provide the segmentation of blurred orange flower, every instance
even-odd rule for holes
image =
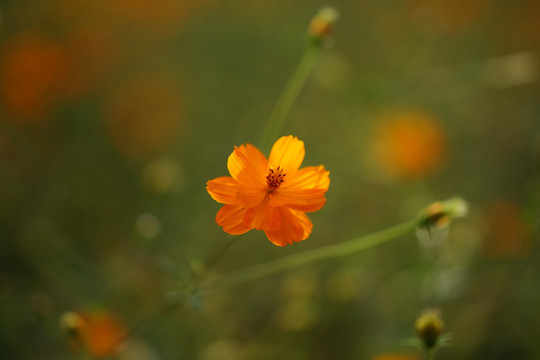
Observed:
[[[304,143],[292,135],[282,137],[275,142],[268,160],[257,148],[250,144],[243,145],[236,147],[228,159],[228,169],[231,176],[221,177],[208,181],[207,190],[214,200],[225,205],[217,212],[216,221],[228,234],[242,234],[252,229],[263,230],[270,241],[277,246],[285,246],[308,238],[312,229],[312,223],[305,213],[317,211],[322,208],[326,201],[325,195],[330,184],[329,173],[323,166],[307,167],[299,169],[305,154]]]
[[[67,53],[63,47],[51,40],[37,33],[25,33],[12,38],[2,49],[2,59],[0,71],[1,84],[0,95],[6,110],[13,121],[36,124],[44,122],[52,109],[57,105],[63,94],[69,77],[68,70],[71,64]]]
[[[145,29],[157,32],[165,33],[175,29],[184,23],[184,19],[191,13],[194,8],[201,5],[205,1],[181,0],[110,0],[109,4],[117,18],[145,28]]]
[[[468,30],[471,27],[479,23],[482,18],[488,14],[492,3],[488,0],[440,0],[436,1],[426,0],[411,0],[410,3],[416,10],[414,14],[421,15],[428,24],[437,28],[445,32],[455,33]]]
[[[513,203],[506,201],[498,201],[488,206],[486,210],[486,230],[484,234],[483,252],[488,256],[495,257],[517,257],[525,255],[529,252],[531,245],[531,241],[530,232],[525,223],[521,218],[519,208]]]
[[[508,48],[513,49],[524,49],[535,48],[540,41],[540,21],[538,21],[540,10],[540,1],[531,0],[530,1],[526,1],[517,6],[507,9],[507,14],[508,18],[507,22],[509,30],[507,34],[508,38],[499,35],[504,41],[499,45],[508,53]]]
[[[82,340],[88,351],[95,356],[102,357],[114,354],[117,350],[119,343],[127,333],[125,326],[121,323],[119,319],[109,312],[105,311],[101,311],[83,314],[83,318],[85,321],[82,333]]]
[[[113,31],[104,26],[78,26],[68,33],[65,40],[65,46],[72,60],[72,63],[68,85],[66,89],[66,98],[77,98],[85,95],[100,85],[112,72],[119,63],[123,55],[120,46],[120,41]]]
[[[115,146],[126,155],[135,158],[140,158],[158,153],[166,148],[177,133],[182,122],[183,109],[181,103],[182,97],[176,84],[168,78],[162,75],[142,75],[133,78],[120,85],[114,92],[107,102],[104,116],[105,126],[108,133]]]
[[[443,159],[446,149],[446,141],[443,130],[438,124],[435,118],[422,112],[412,110],[395,114],[383,119],[375,130],[373,144],[376,160],[381,167],[391,175],[403,178],[410,178],[421,177],[437,169]]]
[[[99,358],[116,354],[119,346],[127,334],[127,330],[123,323],[115,316],[107,310],[96,310],[87,312],[68,312],[63,314],[60,321],[62,326],[75,341],[74,346],[78,343],[82,345],[87,352]]]

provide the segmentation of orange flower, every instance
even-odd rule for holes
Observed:
[[[30,32],[20,34],[11,39],[2,50],[2,58],[0,62],[0,77],[2,81],[0,85],[0,99],[9,115],[4,119],[15,121],[24,124],[41,124],[46,122],[50,114],[61,101],[69,75],[70,59],[66,49],[50,39],[38,33]]]
[[[514,203],[505,200],[501,200],[491,204],[485,209],[486,220],[486,228],[483,235],[484,239],[483,250],[486,256],[491,257],[505,257],[510,258],[524,256],[531,250],[532,241],[531,232],[522,216],[520,208]]]
[[[63,314],[60,321],[62,326],[69,334],[75,346],[79,344],[85,348],[87,352],[99,358],[110,356],[116,354],[121,341],[127,336],[127,330],[123,323],[113,314],[106,310],[95,310],[88,312],[68,312]]]
[[[225,205],[217,212],[216,221],[227,233],[235,235],[245,233],[252,229],[263,230],[270,241],[279,247],[309,238],[312,228],[312,223],[305,213],[317,211],[322,208],[326,201],[325,195],[330,184],[329,173],[323,166],[307,167],[299,169],[305,154],[304,143],[291,135],[279,138],[272,149],[268,160],[257,148],[250,144],[243,145],[236,147],[228,159],[228,169],[231,176],[215,178],[207,183],[207,190],[214,200]]]
[[[421,111],[411,110],[388,115],[382,118],[374,131],[372,142],[375,157],[382,169],[392,176],[399,178],[420,178],[438,169],[444,160],[446,151],[446,137],[436,118]]]
[[[114,144],[122,153],[132,158],[142,158],[160,153],[167,147],[178,134],[182,124],[183,110],[181,103],[182,97],[178,88],[170,79],[162,75],[145,74],[136,76],[121,84],[112,94],[106,105],[104,117],[106,130]]]
[[[88,352],[98,357],[105,357],[116,353],[119,342],[126,335],[127,331],[123,324],[112,314],[106,311],[101,312],[95,312],[82,315],[85,321],[82,333],[82,338],[83,342],[86,347]]]

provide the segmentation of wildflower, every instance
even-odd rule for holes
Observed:
[[[390,176],[402,179],[420,178],[433,172],[439,168],[444,159],[447,147],[445,134],[435,117],[420,111],[412,110],[388,115],[381,119],[374,132],[372,142],[375,158],[380,167]]]
[[[37,33],[22,33],[9,40],[2,50],[2,58],[0,64],[0,76],[2,80],[0,87],[0,101],[9,115],[3,118],[23,124],[30,124],[34,125],[46,123],[50,115],[60,103],[69,75],[70,61],[66,49],[50,39]]]
[[[83,312],[79,313],[75,312],[68,312],[62,315],[60,322],[62,327],[70,337],[74,345],[80,344],[85,348],[87,352],[99,358],[116,354],[119,343],[127,335],[127,330],[123,324],[110,312],[103,310],[101,311]]]
[[[176,30],[184,24],[186,19],[196,11],[200,6],[198,1],[184,0],[180,1],[176,0],[139,0],[135,1],[127,0],[114,0],[110,2],[115,21],[126,21],[130,25],[143,30],[149,31],[159,36],[163,36],[175,33]]]
[[[311,21],[308,28],[308,34],[315,44],[320,45],[330,37],[332,33],[334,25],[339,16],[339,14],[334,8],[330,7],[326,7],[321,9]]]
[[[84,323],[84,321],[79,313],[73,312],[67,312],[61,315],[60,321],[60,325],[67,335],[72,338],[76,338],[80,335],[80,331]]]
[[[485,228],[483,232],[483,253],[489,257],[499,257],[508,258],[524,256],[531,250],[532,241],[531,234],[531,230],[523,218],[520,208],[515,204],[506,200],[500,200],[488,205],[484,210]]]
[[[437,1],[423,0],[415,0],[409,3],[415,7],[415,19],[420,25],[436,35],[452,33],[458,33],[466,31],[479,22],[480,19],[489,13],[490,2],[486,0],[441,0]]]
[[[466,216],[468,210],[468,206],[466,201],[459,197],[454,197],[445,201],[438,201],[433,203],[419,213],[418,218],[418,227],[428,229],[433,226],[438,228],[442,228],[449,225],[452,219]]]
[[[114,145],[124,154],[132,158],[143,158],[163,152],[178,133],[183,123],[183,110],[180,91],[174,83],[164,76],[155,74],[138,75],[119,85],[114,91],[106,104],[104,118],[106,131]]]
[[[439,309],[427,309],[420,314],[415,323],[415,328],[420,339],[427,350],[434,348],[437,344],[438,339],[444,329],[444,323],[441,316]]]
[[[228,169],[231,176],[221,177],[211,180],[207,184],[207,190],[214,200],[225,205],[217,212],[216,221],[227,233],[235,235],[245,233],[252,229],[263,230],[270,241],[279,247],[309,238],[312,228],[312,223],[305,213],[317,211],[322,208],[326,201],[325,194],[330,184],[329,173],[323,166],[306,167],[299,169],[305,154],[304,143],[292,135],[282,137],[275,142],[268,160],[254,145],[248,144],[236,147],[228,159]]]

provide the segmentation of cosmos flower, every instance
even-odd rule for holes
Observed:
[[[80,344],[88,353],[98,358],[108,357],[117,353],[120,342],[127,336],[127,329],[121,321],[112,313],[104,309],[102,310],[97,310],[78,312],[68,312],[63,314],[60,320],[61,325],[71,338],[73,345],[78,349]]]
[[[498,258],[518,258],[527,254],[533,249],[532,245],[533,233],[529,223],[525,222],[524,211],[516,204],[507,200],[498,200],[489,204],[483,209],[483,213],[485,224],[482,234],[482,246],[483,254],[489,257]]]
[[[268,159],[253,145],[247,144],[236,147],[228,159],[228,169],[231,176],[221,177],[208,181],[207,190],[214,200],[225,205],[217,212],[216,221],[228,234],[242,234],[252,229],[263,230],[270,241],[277,246],[285,246],[308,238],[312,229],[312,223],[305,213],[317,211],[322,208],[326,201],[325,195],[330,184],[329,173],[323,166],[306,167],[299,169],[305,154],[304,143],[290,135],[279,138],[274,145]]]
[[[380,167],[389,175],[401,179],[421,178],[439,169],[444,161],[447,148],[446,136],[436,117],[422,111],[414,110],[408,110],[395,113],[391,113],[381,118],[372,136],[372,146],[374,157]]]
[[[69,54],[64,47],[52,40],[40,34],[32,32],[27,32],[16,35],[4,43],[1,50],[2,56],[0,60],[0,101],[8,114],[3,120],[12,121],[23,124],[37,125],[45,123],[50,119],[50,115],[57,107],[61,103],[69,77],[69,70],[71,66]]]

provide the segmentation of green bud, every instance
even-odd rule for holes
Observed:
[[[435,226],[441,228],[446,226],[455,218],[463,217],[467,214],[468,206],[466,201],[459,197],[455,197],[444,201],[439,201],[430,205],[421,211],[418,216],[418,226],[421,228],[428,228]]]
[[[420,314],[415,323],[415,328],[420,339],[427,350],[431,350],[435,347],[440,336],[444,329],[444,322],[438,309],[427,309]]]
[[[329,39],[333,31],[333,26],[336,21],[339,17],[339,13],[334,8],[330,7],[325,7],[320,10],[311,21],[308,29],[308,33],[314,44],[320,46]]]

